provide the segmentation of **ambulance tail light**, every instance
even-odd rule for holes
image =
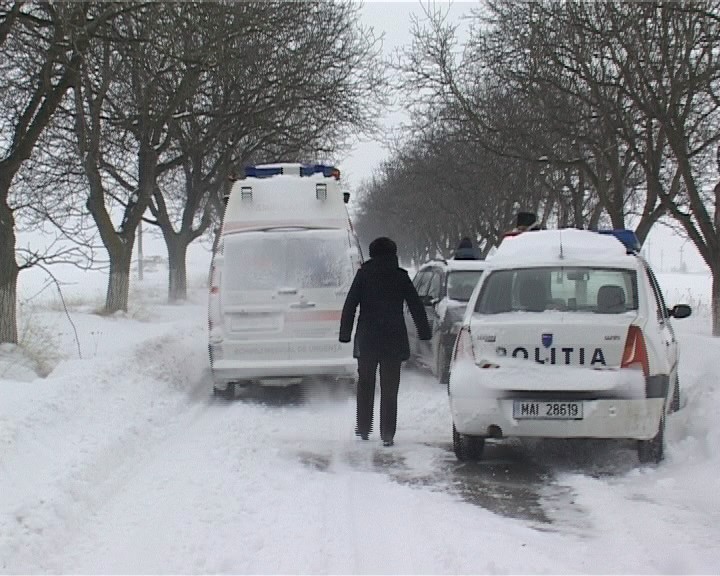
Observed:
[[[469,326],[463,326],[458,334],[455,344],[455,348],[453,356],[454,361],[458,361],[467,360],[474,361],[474,357],[472,341]]]
[[[631,325],[628,330],[628,334],[625,344],[621,365],[622,368],[635,368],[642,369],[645,376],[649,376],[649,365],[647,351],[643,332],[639,326]]]
[[[211,265],[210,278],[210,294],[219,294],[219,281],[218,274],[215,264]]]
[[[208,305],[208,326],[211,340],[213,337],[216,329],[221,327],[220,290],[220,272],[215,263],[212,263],[210,271],[210,281]]]

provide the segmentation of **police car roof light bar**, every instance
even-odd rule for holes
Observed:
[[[639,253],[641,249],[641,244],[634,231],[626,229],[600,229],[596,231],[601,234],[612,235],[624,245],[629,253]]]

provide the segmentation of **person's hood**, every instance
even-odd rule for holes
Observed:
[[[362,268],[370,272],[379,272],[395,270],[400,266],[396,255],[382,255],[371,258],[362,265]]]

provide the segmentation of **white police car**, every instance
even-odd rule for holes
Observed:
[[[679,408],[678,347],[670,318],[684,318],[692,314],[689,306],[680,304],[668,310],[657,281],[647,262],[638,255],[639,246],[631,231],[614,231],[610,234],[570,229],[527,232],[504,239],[494,256],[486,261],[486,271],[471,297],[456,341],[448,390],[453,423],[453,445],[458,460],[480,459],[486,438],[525,437],[586,438],[620,438],[637,440],[639,461],[656,462],[662,459],[665,416]]]
[[[405,310],[405,320],[408,331],[411,358],[417,363],[429,369],[439,380],[442,384],[448,384],[450,365],[454,343],[470,297],[481,276],[485,266],[485,261],[476,259],[450,259],[430,261],[422,265],[413,278],[413,282],[424,305],[432,334],[431,341],[418,340],[413,320],[406,305]]]

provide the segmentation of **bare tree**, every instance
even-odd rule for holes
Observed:
[[[684,229],[699,251],[713,275],[712,302],[714,336],[720,336],[720,190],[709,175],[716,160],[720,138],[720,17],[720,1],[673,4],[630,5],[623,11],[610,4],[606,12],[615,29],[622,29],[628,20],[646,23],[632,38],[617,34],[619,48],[614,57],[619,66],[622,59],[623,89],[643,119],[639,133],[642,138],[632,141],[643,161],[648,178],[648,191],[657,194],[663,207]]]
[[[679,222],[698,249],[713,274],[713,333],[720,336],[720,230],[717,226],[718,205],[708,177],[720,135],[720,54],[717,48],[720,37],[720,2],[654,3],[601,3],[549,4],[560,29],[575,29],[572,41],[549,46],[556,68],[563,66],[573,80],[588,87],[603,127],[612,129],[620,144],[642,171],[642,181],[645,201],[627,195],[621,203],[625,212],[635,211],[639,218],[638,235],[642,238],[661,215],[666,213]],[[593,54],[583,66],[577,56],[577,45],[587,45],[585,52]],[[543,29],[543,38],[551,37],[551,30]]]
[[[582,32],[575,22],[565,16],[563,5],[536,3],[488,3],[486,10],[475,14],[473,31],[463,50],[458,49],[454,27],[445,22],[441,13],[429,13],[425,24],[415,23],[414,42],[401,66],[404,73],[404,87],[416,95],[415,104],[422,110],[431,107],[442,112],[446,121],[454,123],[476,144],[496,154],[544,165],[543,174],[556,176],[543,183],[557,210],[556,219],[573,212],[574,225],[588,225],[586,218],[598,219],[601,214],[596,208],[599,203],[615,227],[625,227],[625,205],[638,190],[639,171],[631,150],[617,135],[615,118],[617,93],[605,87],[614,85],[604,70],[602,79],[586,74],[587,69],[596,70],[597,47],[583,39]],[[569,185],[582,181],[584,186]]]
[[[376,178],[364,187],[356,220],[359,234],[364,242],[385,231],[400,239],[401,256],[417,264],[428,258],[449,257],[460,239],[465,236],[471,237],[485,253],[498,243],[503,234],[514,225],[515,214],[520,207],[538,212],[543,218],[552,208],[552,203],[540,184],[545,177],[540,166],[494,154],[479,146],[454,127],[432,124],[395,152]]]
[[[186,14],[188,20],[174,27],[180,42],[194,41],[202,47],[191,56],[202,71],[202,80],[170,122],[171,150],[184,184],[178,187],[175,177],[163,179],[155,189],[150,208],[168,246],[170,275],[169,299],[177,300],[186,298],[185,256],[188,245],[209,227],[213,216],[221,212],[220,198],[227,178],[251,158],[261,161],[315,159],[317,153],[327,160],[339,149],[351,130],[368,131],[373,129],[377,108],[382,100],[383,66],[379,59],[379,46],[371,32],[358,25],[358,7],[348,3],[306,2],[298,3],[245,2],[230,4],[209,4]]]
[[[347,3],[295,3],[267,2],[217,3],[157,3],[137,11],[116,27],[111,38],[88,57],[82,71],[82,98],[77,98],[76,130],[90,191],[87,205],[110,257],[110,279],[105,307],[109,311],[127,308],[130,261],[136,228],[148,207],[154,218],[147,220],[160,228],[168,248],[170,301],[186,298],[185,258],[188,245],[205,232],[221,210],[221,197],[229,175],[250,158],[272,160],[308,157],[320,152],[326,158],[341,146],[350,129],[372,130],[384,77],[375,37],[357,25],[357,7]],[[112,220],[121,215],[118,226]]]
[[[158,175],[173,165],[173,160],[163,160],[171,146],[170,124],[174,113],[183,109],[188,96],[200,80],[202,68],[194,65],[187,53],[193,49],[190,45],[176,41],[175,26],[182,19],[186,4],[155,3],[142,6],[119,21],[108,38],[88,55],[83,64],[76,95],[76,129],[78,144],[89,186],[89,195],[86,205],[97,225],[101,239],[109,255],[110,266],[105,311],[127,310],[132,252],[137,228],[157,187]],[[118,217],[119,223],[115,224],[113,217]]]
[[[15,207],[12,200],[13,184],[24,163],[30,158],[39,140],[73,84],[76,71],[93,39],[104,26],[126,8],[120,3],[69,3],[65,4],[12,2],[3,1],[0,5],[0,98],[0,183],[0,342],[17,342],[16,304],[17,292],[17,277],[21,267],[16,261],[15,246]]]
[[[437,18],[429,18],[429,27],[416,30],[416,41],[406,66],[410,85],[420,97],[416,105],[442,102],[464,128],[485,146],[499,153],[547,162],[554,169],[574,168],[585,184],[577,192],[590,188],[614,226],[624,225],[631,214],[636,220],[636,230],[641,239],[664,213],[680,222],[713,272],[713,333],[720,335],[720,242],[717,200],[707,174],[720,137],[718,112],[720,81],[718,52],[720,3],[716,2],[654,3],[565,3],[547,2],[507,3],[490,1],[484,13],[477,12],[475,29],[459,60],[453,29]],[[517,102],[517,114],[498,115],[492,102],[503,97]],[[593,208],[587,214],[595,220],[599,213]]]

